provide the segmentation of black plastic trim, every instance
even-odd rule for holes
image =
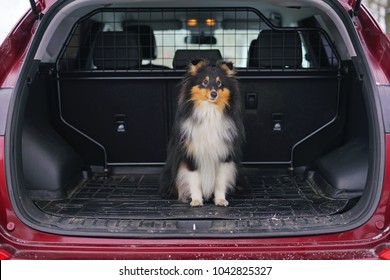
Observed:
[[[382,107],[383,119],[385,130],[386,133],[390,133],[390,85],[378,85],[378,89],[380,97],[381,105]]]
[[[13,90],[12,88],[4,88],[0,89],[0,135],[3,136],[5,132],[6,127],[6,123],[8,111],[9,106],[11,97]]]

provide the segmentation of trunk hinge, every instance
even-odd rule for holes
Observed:
[[[353,9],[353,14],[354,16],[358,16],[360,12],[361,4],[362,0],[357,0],[355,4],[354,11]]]
[[[35,0],[29,0],[32,11],[36,20],[38,20],[42,19],[43,15],[44,14],[39,11],[38,10],[37,3],[36,4]],[[42,5],[41,1],[39,0],[38,2]]]
[[[361,2],[363,1],[359,0],[356,0],[355,5],[353,9],[349,10],[349,12],[348,12],[354,25],[357,25],[357,23],[355,19],[359,14],[360,12],[361,6]]]
[[[359,15],[361,7],[361,4],[362,0],[356,0],[355,5],[353,9],[349,10],[349,14],[352,19],[357,16]]]

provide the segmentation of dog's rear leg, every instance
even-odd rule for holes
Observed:
[[[236,165],[234,162],[230,161],[231,162],[225,162],[220,164],[218,168],[217,175],[216,184],[214,194],[214,201],[215,205],[220,206],[226,206],[228,205],[228,201],[226,199],[226,195],[227,191],[233,188],[235,184],[236,177],[237,171]]]
[[[203,202],[201,186],[199,171],[192,171],[188,170],[186,164],[182,163],[179,168],[177,180],[177,185],[179,197],[179,200],[183,202],[187,202],[190,197],[191,199],[190,206],[203,206]]]

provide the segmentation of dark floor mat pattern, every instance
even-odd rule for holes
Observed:
[[[173,199],[162,199],[157,193],[159,176],[152,174],[147,175],[117,175],[106,178],[102,176],[95,176],[80,183],[69,195],[67,199],[44,201],[35,201],[36,205],[45,213],[61,217],[108,219],[148,220],[159,220],[164,219],[171,220],[188,219],[195,220],[199,219],[230,220],[253,219],[303,218],[326,217],[341,211],[348,204],[348,199],[332,199],[317,193],[311,183],[302,176],[291,176],[287,175],[267,176],[246,175],[241,177],[242,187],[237,192],[228,196],[229,203],[228,207],[216,207],[211,200],[202,207],[191,207],[187,204],[181,203]]]

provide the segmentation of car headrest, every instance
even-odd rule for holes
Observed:
[[[93,53],[93,63],[98,69],[107,70],[118,70],[135,69],[139,67],[140,63],[140,53],[138,39],[138,35],[135,33],[130,31],[126,32],[122,31],[116,32],[101,32],[97,35],[94,46]]]
[[[301,40],[298,32],[294,30],[264,30],[259,33],[258,38],[251,43],[248,54],[248,67],[261,68],[300,68],[302,64],[302,49]]]
[[[173,61],[173,67],[176,69],[183,69],[187,68],[190,62],[197,59],[204,59],[208,60],[211,65],[216,65],[217,61],[223,59],[219,50],[177,50],[175,53]]]
[[[156,42],[153,29],[150,26],[146,25],[129,25],[125,27],[127,31],[130,31],[135,33],[138,34],[139,38],[140,47],[141,53],[141,58],[147,60],[153,60],[157,58],[156,49]]]

